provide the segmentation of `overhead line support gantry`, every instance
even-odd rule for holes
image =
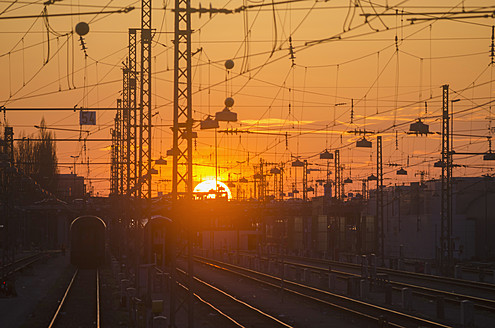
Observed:
[[[193,305],[194,301],[193,286],[194,269],[193,260],[193,241],[194,233],[192,219],[191,206],[187,206],[187,202],[192,202],[193,182],[193,139],[196,135],[193,131],[192,98],[191,49],[191,11],[190,0],[175,0],[174,21],[174,95],[173,118],[173,149],[172,197],[174,204],[176,225],[185,226],[187,237],[188,269],[188,288],[187,303],[187,314],[188,328],[194,328],[194,316]],[[170,295],[170,325],[174,328],[176,313],[183,303],[179,304],[177,309],[176,299],[175,282]],[[172,272],[172,279],[175,281],[175,272]],[[175,263],[175,257],[171,260]],[[179,208],[185,210],[180,212]]]

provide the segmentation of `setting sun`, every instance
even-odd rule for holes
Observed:
[[[205,180],[200,183],[194,188],[194,192],[198,198],[203,198],[203,196],[198,194],[200,193],[203,194],[205,199],[212,199],[216,198],[216,188],[219,193],[226,193],[228,199],[231,200],[232,196],[231,192],[227,185],[220,181],[217,181],[215,188],[215,180]]]

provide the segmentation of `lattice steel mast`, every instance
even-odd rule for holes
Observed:
[[[173,130],[173,162],[172,195],[177,210],[179,197],[186,202],[185,210],[174,218],[179,224],[179,220],[185,223],[187,232],[188,266],[188,292],[187,301],[188,327],[193,328],[194,324],[193,297],[193,283],[194,271],[192,250],[193,246],[193,229],[191,209],[187,203],[192,201],[193,183],[192,158],[193,146],[192,88],[191,61],[191,15],[190,0],[175,0],[174,59],[174,107]],[[174,285],[171,289],[170,320],[170,325],[175,327],[175,318],[176,310]],[[171,273],[175,282],[175,272]]]
[[[307,189],[308,187],[308,164],[307,160],[304,160],[303,175],[303,200],[307,201],[308,199]]]
[[[117,130],[116,128],[118,124],[118,111],[114,120],[114,128],[110,130],[112,142],[111,149],[111,156],[110,179],[110,195],[116,195],[118,192],[118,168],[117,164],[119,160],[118,157],[117,144],[118,146],[117,135]]]
[[[122,98],[122,116],[121,137],[120,144],[122,149],[120,153],[120,159],[121,163],[120,167],[121,173],[120,171],[121,187],[120,194],[124,195],[129,188],[130,182],[128,177],[129,159],[130,158],[129,153],[127,138],[129,130],[129,125],[130,121],[129,114],[130,109],[129,100],[129,77],[128,58],[127,58],[122,71],[123,73]]]
[[[192,165],[193,133],[192,128],[193,124],[192,111],[191,67],[191,33],[190,4],[190,0],[175,0],[175,25],[174,56],[174,113],[173,136],[173,182],[172,191],[174,199],[180,198],[180,193],[188,198],[192,196]]]
[[[139,124],[139,158],[137,174],[139,178],[137,192],[138,197],[143,196],[148,199],[151,199],[151,182],[152,178],[151,171],[151,145],[152,141],[151,124],[152,115],[151,102],[151,43],[152,39],[151,18],[151,0],[142,0],[141,17],[141,53],[140,70],[141,74],[140,79],[140,107],[139,111],[140,115]]]
[[[116,138],[117,144],[116,143],[117,151],[116,149],[117,157],[117,161],[116,166],[117,164],[116,172],[117,170],[116,177],[117,181],[116,185],[117,189],[116,191],[118,195],[122,195],[124,191],[124,155],[123,128],[124,126],[123,121],[124,123],[123,117],[124,113],[122,100],[120,100],[120,104],[117,104],[119,108],[117,112],[116,133],[117,134]]]
[[[382,153],[383,149],[382,144],[382,137],[377,135],[377,177],[376,200],[376,219],[375,223],[376,245],[377,245],[376,250],[378,252],[381,259],[382,265],[384,264],[384,229],[383,206],[383,170]]]
[[[126,169],[127,173],[126,186],[126,193],[132,196],[136,196],[137,192],[133,188],[137,181],[137,154],[136,150],[137,142],[137,131],[136,127],[137,123],[137,84],[136,77],[137,79],[136,62],[136,29],[129,29],[129,50],[128,73],[128,112],[125,132],[126,142]]]
[[[440,262],[441,269],[443,274],[446,275],[450,274],[453,257],[452,240],[452,223],[451,200],[452,195],[451,191],[452,177],[452,155],[450,142],[449,115],[449,109],[448,105],[449,99],[449,85],[443,85],[442,90],[442,165],[441,186],[442,190],[441,197],[441,211]]]
[[[335,195],[336,199],[341,199],[341,179],[340,160],[340,152],[339,150],[335,150],[335,158],[334,162],[335,166],[335,173],[334,171],[335,179]]]

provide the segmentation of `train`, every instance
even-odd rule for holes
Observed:
[[[70,254],[71,264],[82,269],[92,269],[100,267],[105,262],[106,225],[102,219],[96,216],[84,215],[73,220],[70,226]]]

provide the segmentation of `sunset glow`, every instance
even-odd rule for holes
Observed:
[[[207,193],[209,194],[205,197],[208,199],[212,199],[216,198],[215,189],[216,189],[215,184],[215,180],[205,180],[197,185],[194,189],[193,193]],[[226,192],[229,200],[233,197],[230,190],[226,184],[220,181],[217,181],[217,187],[219,192]]]
[[[383,136],[383,159],[387,184],[418,182],[420,176],[429,179],[440,178],[441,171],[432,166],[439,160],[442,100],[441,85],[448,84],[452,100],[459,99],[453,106],[455,120],[453,144],[457,152],[482,153],[489,151],[492,130],[493,75],[495,67],[490,54],[492,21],[480,17],[474,24],[459,20],[431,20],[411,22],[405,13],[426,12],[431,9],[424,2],[416,0],[406,3],[381,1],[349,7],[347,2],[296,2],[248,8],[245,13],[235,12],[242,2],[216,2],[213,7],[235,10],[229,15],[191,15],[192,35],[191,88],[195,139],[191,157],[195,182],[216,176],[229,185],[244,178],[250,181],[263,170],[284,167],[284,173],[275,192],[273,177],[267,178],[271,184],[266,190],[277,196],[293,189],[302,190],[302,174],[290,165],[294,158],[309,161],[308,185],[317,190],[317,181],[327,179],[327,162],[319,159],[319,154],[326,149],[330,152],[341,151],[342,179],[350,177],[354,182],[347,185],[346,192],[362,192],[360,182],[376,170],[370,163],[376,163],[376,136]],[[52,112],[49,108],[116,108],[119,101],[123,101],[122,66],[129,58],[129,29],[141,26],[140,10],[88,18],[89,32],[84,36],[85,52],[71,32],[83,18],[59,16],[49,17],[50,26],[56,33],[45,39],[46,27],[29,19],[10,19],[0,21],[3,40],[0,49],[0,66],[6,77],[0,81],[0,105],[8,109],[0,118],[0,130],[7,123],[15,129],[15,138],[27,137],[37,132],[34,126],[44,117],[47,125],[63,141],[57,142],[59,172],[66,175],[74,171],[88,179],[88,191],[105,195],[110,194],[111,129],[115,130],[115,111],[107,110],[96,111],[96,125],[79,126],[79,110]],[[131,153],[151,149],[151,159],[165,158],[170,164],[159,168],[159,175],[153,175],[152,195],[172,193],[172,155],[166,155],[173,145],[172,131],[174,76],[173,10],[153,9],[152,29],[156,29],[152,46],[152,141],[130,143]],[[493,166],[479,156],[456,156],[453,175],[476,176],[492,172]],[[237,115],[238,121],[219,121],[219,128],[201,129],[199,124],[224,109],[226,97],[235,100],[229,110]],[[50,15],[67,14],[67,5],[80,14],[87,11],[86,6],[102,6],[99,1],[87,1],[84,6],[72,1],[50,4]],[[13,5],[4,15],[38,15],[42,6],[34,3],[28,6]],[[431,128],[428,135],[411,134],[408,127],[420,118]],[[459,10],[458,6],[443,0],[435,2],[438,10],[448,12]],[[355,143],[366,135],[373,148],[358,148]],[[410,168],[410,174],[397,177],[395,166]],[[484,1],[469,1],[470,10],[485,7]],[[15,107],[48,109],[41,111],[8,111]],[[253,185],[243,184],[248,196],[255,193]],[[180,164],[177,169],[184,177],[186,166]],[[191,8],[201,7],[198,1],[191,1]],[[384,14],[379,18],[364,14]],[[233,196],[241,195],[236,188]],[[181,184],[179,192],[186,191]]]

